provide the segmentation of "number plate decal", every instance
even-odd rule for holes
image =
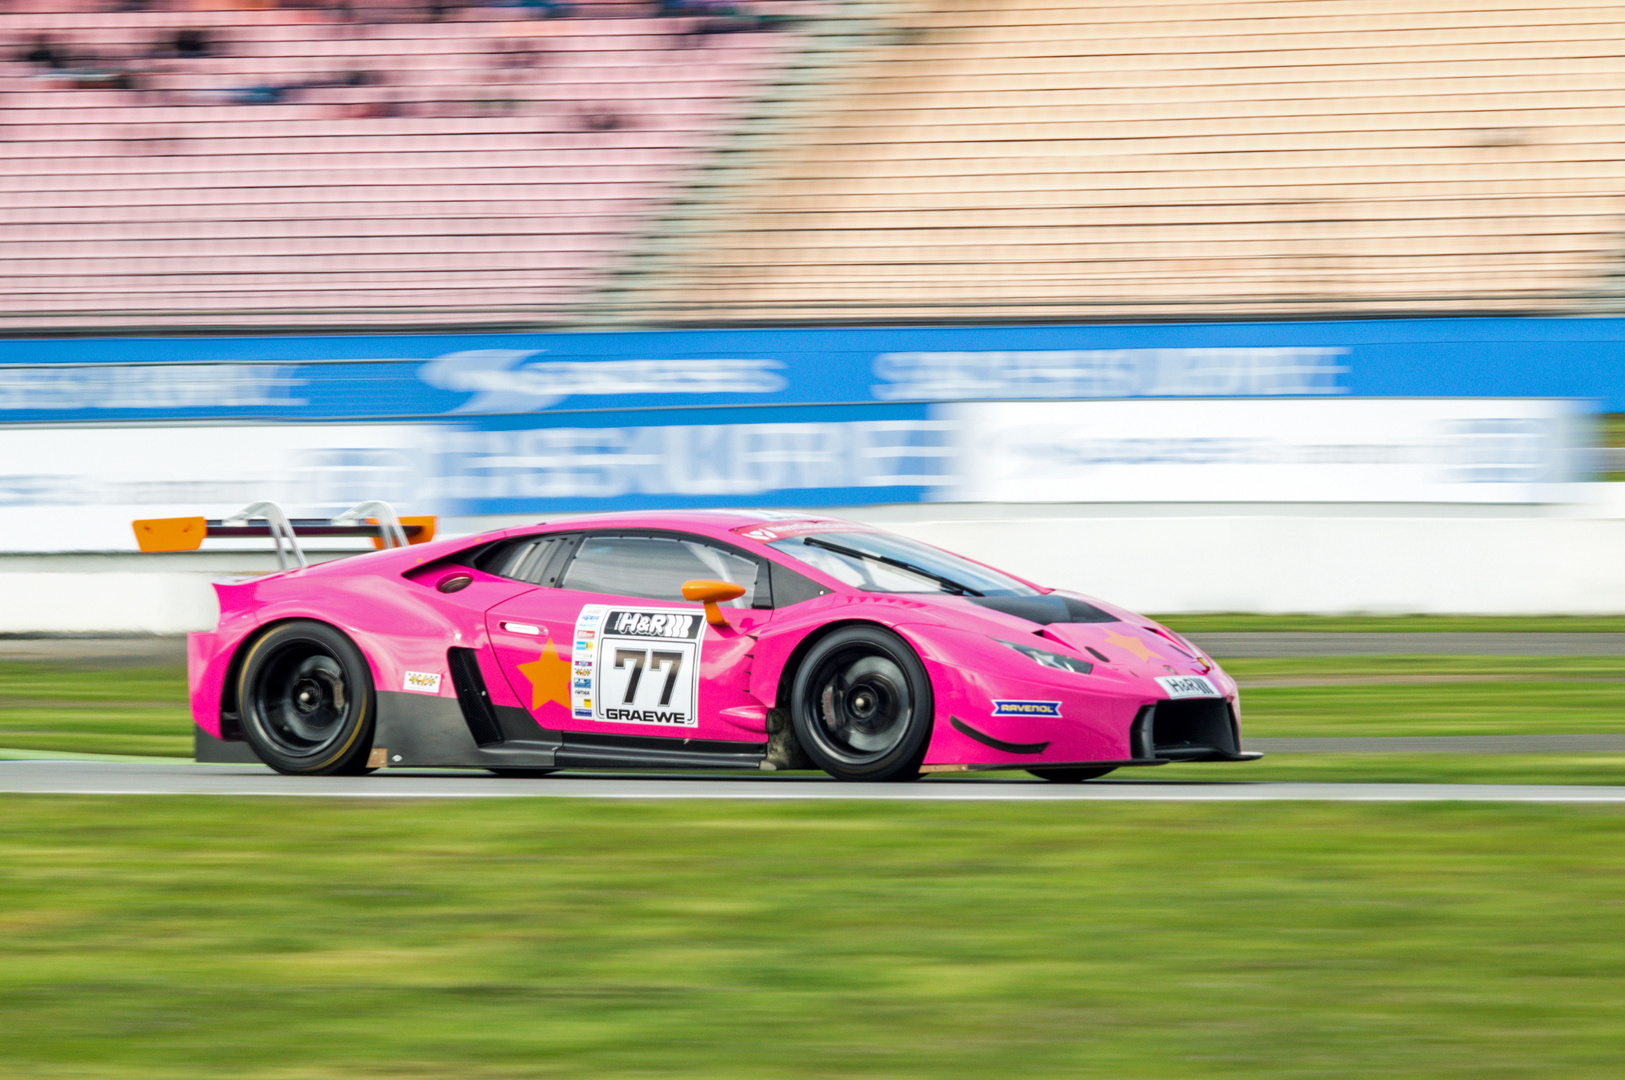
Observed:
[[[1222,696],[1217,688],[1206,678],[1199,676],[1169,676],[1156,678],[1156,682],[1168,693],[1170,699],[1179,699],[1197,697],[1218,697]]]
[[[705,623],[701,611],[635,608],[606,605],[588,605],[578,614],[573,651],[572,712],[577,719],[667,727],[697,727],[700,655]]]

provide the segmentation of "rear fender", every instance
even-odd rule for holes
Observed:
[[[484,613],[487,608],[533,588],[527,584],[490,578],[489,586],[453,594],[475,603],[459,603],[424,584],[361,576],[324,582],[319,605],[289,589],[263,589],[257,611],[259,631],[290,620],[309,619],[331,625],[351,639],[366,657],[376,689],[381,692],[410,692],[415,695],[456,699],[447,661],[448,648],[460,647],[489,652]],[[494,705],[519,705],[505,680],[487,675],[487,685]],[[407,673],[432,677],[407,679]]]

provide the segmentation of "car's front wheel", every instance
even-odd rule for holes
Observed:
[[[851,626],[836,631],[816,643],[799,666],[793,683],[791,716],[798,742],[814,764],[839,779],[880,781],[917,779],[932,729],[934,704],[928,673],[911,647],[896,634],[876,626]]]
[[[244,661],[237,689],[244,735],[260,759],[279,772],[305,775],[366,773],[375,713],[375,696],[370,670],[362,653],[345,635],[327,624],[300,619],[277,626],[253,643]]]

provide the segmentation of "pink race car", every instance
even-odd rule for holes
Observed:
[[[501,774],[533,775],[560,769],[819,769],[845,780],[907,780],[925,773],[1021,769],[1053,781],[1086,781],[1123,766],[1258,758],[1240,750],[1237,686],[1202,650],[1165,627],[1096,599],[1045,588],[911,539],[848,521],[764,512],[713,511],[606,514],[432,541],[433,519],[397,519],[385,504],[369,503],[330,521],[288,521],[273,504],[258,504],[223,522],[179,518],[135,523],[145,551],[199,546],[204,536],[271,535],[300,565],[267,576],[220,582],[217,629],[189,637],[189,677],[199,760],[259,760],[286,774],[363,773],[383,766],[487,769]],[[296,535],[372,535],[384,550],[306,566]]]

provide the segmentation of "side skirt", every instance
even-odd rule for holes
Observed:
[[[260,760],[246,741],[223,740],[211,735],[200,727],[194,725],[195,746],[194,755],[196,761],[202,763],[231,764],[261,764]]]
[[[555,731],[541,728],[524,710],[500,706],[494,707],[503,740],[483,745],[477,743],[457,699],[398,691],[378,693],[378,715],[373,738],[374,752],[384,750],[384,764],[390,767],[503,769],[760,769],[767,752],[767,743],[742,743]]]

